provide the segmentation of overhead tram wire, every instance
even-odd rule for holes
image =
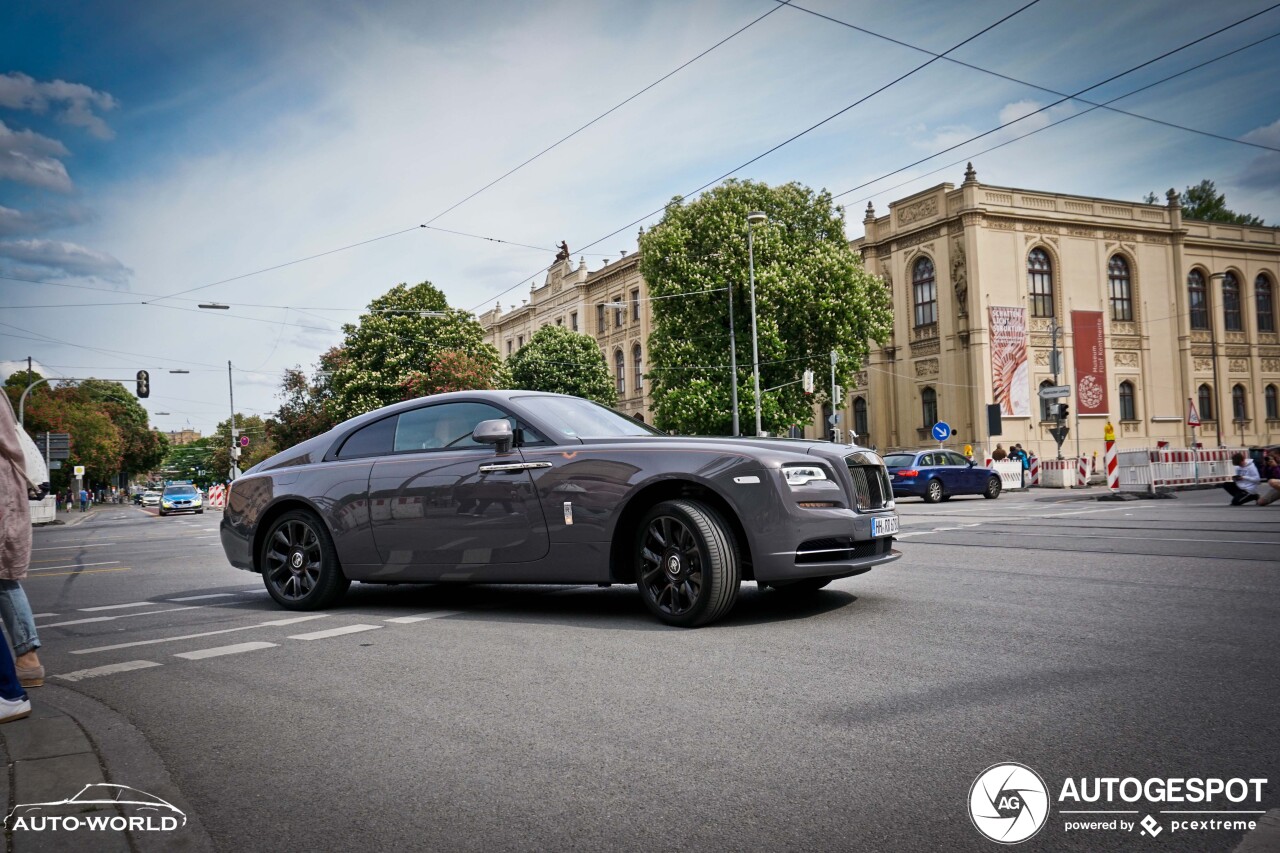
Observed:
[[[1243,24],[1280,7],[1280,2],[1216,30],[1111,76],[1076,92],[1020,117],[1004,123],[866,182],[837,194],[833,198],[839,198],[869,186],[887,178],[905,171],[1038,114],[1046,111],[1078,96],[1128,75]]]
[[[922,47],[798,5],[790,0],[785,0],[785,5],[791,8],[887,42],[945,60],[950,63],[1059,97],[1075,100],[1094,108],[1102,108],[1112,112],[1186,132],[1267,151],[1280,151],[1280,148],[1177,124],[1173,122],[1108,106],[1117,99],[1098,103],[1073,95],[1067,95],[1062,92],[952,57],[939,54]],[[783,5],[784,0],[774,0]]]
[[[1114,102],[1127,98],[1168,81],[1225,59],[1256,46],[1280,37],[1278,32],[1153,82],[1082,111],[1063,118],[977,152],[969,154],[938,168],[914,176],[906,181],[878,191],[872,195],[864,197],[852,203],[859,204],[908,185],[923,178],[976,159],[983,155],[1087,114]]]
[[[1040,2],[1040,0],[1031,0],[1024,5],[957,43],[943,53],[933,57],[835,112],[724,173],[683,196],[688,198],[699,193],[810,133],[915,74],[954,51],[975,40]],[[584,249],[592,247],[663,212],[667,206],[663,206],[585,245]],[[505,290],[479,303],[470,310],[474,312],[493,299],[500,298],[523,284],[529,276]],[[774,9],[782,8],[781,4]]]

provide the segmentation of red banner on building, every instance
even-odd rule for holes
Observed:
[[[1074,356],[1076,411],[1082,415],[1093,415],[1108,414],[1108,392],[1103,317],[1102,311],[1071,311]]]

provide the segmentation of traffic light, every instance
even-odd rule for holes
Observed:
[[[1060,420],[1065,421],[1068,419],[1069,413],[1069,407],[1067,403],[1063,402],[1063,403],[1058,404],[1058,416]]]
[[[810,394],[814,392],[814,386],[815,378],[814,371],[810,370],[805,370],[803,374],[802,385],[803,389],[806,394]]]
[[[149,397],[149,373],[145,370],[139,370],[136,375],[136,395],[140,398],[145,398]]]

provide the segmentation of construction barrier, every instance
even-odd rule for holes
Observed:
[[[1072,456],[1062,459],[1046,459],[1041,464],[1042,473],[1040,485],[1047,488],[1061,488],[1068,489],[1076,486],[1078,478],[1078,460]]]
[[[224,508],[226,501],[226,486],[219,484],[211,487],[208,492],[206,503],[207,508]]]
[[[1151,493],[1158,489],[1182,488],[1200,485],[1216,486],[1231,481],[1235,473],[1235,467],[1231,460],[1232,454],[1245,452],[1243,448],[1192,449],[1171,449],[1166,447],[1119,451],[1117,455],[1119,489],[1123,491]]]
[[[1030,465],[1028,486],[1040,486],[1041,470],[1040,461],[1036,455],[1032,454],[1029,460]]]
[[[1104,461],[1106,472],[1108,488],[1113,492],[1119,490],[1119,468],[1117,454],[1114,440],[1108,440],[1106,443]]]
[[[1024,489],[1021,463],[1015,460],[1003,460],[990,463],[986,466],[1001,475],[1002,489],[1006,491]]]

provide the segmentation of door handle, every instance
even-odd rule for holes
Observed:
[[[495,473],[514,472],[552,467],[552,462],[542,462],[500,463],[490,463],[481,465],[478,470],[482,473]]]

